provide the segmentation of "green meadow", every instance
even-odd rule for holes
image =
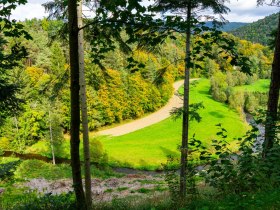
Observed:
[[[270,80],[266,79],[260,79],[255,82],[249,85],[238,86],[234,87],[234,90],[238,91],[253,92],[259,92],[264,93],[268,91],[269,90]]]
[[[175,120],[172,117],[153,125],[125,135],[116,137],[105,136],[97,137],[102,143],[109,156],[110,165],[125,166],[142,169],[147,169],[151,170],[161,168],[161,164],[166,162],[168,155],[179,156],[178,147],[180,145],[182,121],[181,119]],[[225,128],[228,132],[228,140],[233,142],[235,138],[242,137],[249,128],[248,124],[244,121],[237,112],[231,109],[225,104],[213,100],[209,92],[210,84],[209,80],[205,79],[200,79],[196,85],[191,87],[190,96],[190,103],[198,103],[202,102],[205,108],[198,111],[201,117],[202,117],[201,122],[191,121],[190,126],[190,138],[194,135],[207,146],[211,146],[211,140],[216,138],[216,134],[218,131],[217,124],[221,123],[223,128]]]
[[[99,140],[102,144],[103,148],[109,156],[109,164],[114,166],[153,170],[162,168],[162,164],[166,163],[167,157],[171,155],[177,157],[180,155],[178,150],[181,140],[181,135],[182,119],[175,120],[171,117],[158,123],[128,134],[116,137],[110,136],[96,136],[91,138],[91,142],[95,139]],[[236,143],[235,139],[243,136],[250,127],[241,116],[234,109],[230,109],[226,104],[215,101],[209,93],[210,83],[208,79],[200,79],[196,84],[191,85],[190,98],[190,103],[203,103],[204,109],[200,109],[198,113],[202,118],[200,122],[190,121],[190,130],[189,135],[190,139],[194,134],[196,139],[202,141],[205,146],[210,147],[213,139],[217,138],[216,134],[219,130],[216,124],[220,124],[228,131],[228,141],[232,143],[231,146],[234,150],[236,147]],[[40,141],[27,149],[26,153],[39,153],[43,155],[51,157],[50,147],[47,145],[47,141]],[[260,80],[251,85],[236,87],[236,89],[250,91],[267,91],[268,80]],[[56,156],[61,157],[70,158],[69,138],[67,137],[62,143]],[[83,158],[82,145],[81,145],[81,155]],[[182,94],[183,87],[179,90]]]

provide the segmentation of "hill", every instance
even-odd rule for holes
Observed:
[[[226,32],[238,29],[239,28],[248,24],[249,23],[239,22],[230,22],[225,24],[219,29]],[[212,21],[211,23],[210,21],[206,23],[206,26],[211,27],[212,27]]]
[[[248,23],[240,22],[228,22],[230,23],[226,23],[222,28],[222,31],[229,32],[227,31],[235,30],[241,27],[248,25]]]
[[[228,31],[241,39],[244,39],[250,41],[254,43],[259,43],[264,45],[268,45],[271,38],[270,33],[277,27],[278,23],[278,16],[277,14],[273,14],[257,21],[246,25],[234,30]]]

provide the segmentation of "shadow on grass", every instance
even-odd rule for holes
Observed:
[[[208,97],[209,93],[209,90],[199,90],[198,93],[203,95],[207,95]]]
[[[170,156],[175,157],[179,157],[179,153],[171,150],[164,147],[160,146],[161,151],[162,150],[166,157]]]
[[[219,118],[224,118],[226,117],[222,114],[218,112],[214,111],[208,113],[214,117]]]

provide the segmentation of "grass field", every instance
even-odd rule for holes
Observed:
[[[165,163],[168,155],[180,155],[177,149],[181,139],[181,120],[174,121],[173,119],[169,118],[161,122],[126,135],[115,137],[99,137],[99,139],[102,143],[109,156],[109,160],[111,164],[121,166],[127,166],[135,168],[155,169],[160,168],[162,163]],[[214,101],[209,93],[210,83],[209,85],[209,80],[201,79],[197,85],[190,91],[190,103],[196,103],[203,102],[205,109],[198,111],[202,119],[200,123],[192,121],[190,124],[190,136],[196,135],[196,137],[207,145],[211,144],[211,140],[215,138],[218,130],[215,125],[221,123],[222,125],[228,132],[229,139],[233,140],[236,137],[241,137],[246,131],[249,128],[246,122],[242,119],[238,113],[233,110],[229,109],[227,105]]]
[[[270,83],[270,80],[268,79],[261,79],[249,85],[238,86],[234,87],[234,90],[240,91],[251,92],[260,92],[264,93],[268,91]]]
[[[180,144],[181,138],[181,131],[182,123],[181,119],[174,121],[171,117],[161,122],[137,131],[121,136],[116,137],[104,136],[94,137],[102,142],[104,150],[109,154],[109,165],[130,167],[134,168],[151,170],[161,168],[161,164],[166,162],[168,155],[179,156],[179,153],[177,149]],[[228,131],[228,140],[243,136],[249,127],[235,110],[229,109],[227,105],[213,100],[209,92],[210,84],[209,80],[201,79],[195,87],[191,86],[190,99],[190,103],[196,103],[203,102],[205,109],[200,110],[199,113],[202,118],[200,123],[193,121],[190,124],[190,138],[195,134],[197,139],[201,140],[206,146],[211,144],[211,140],[215,138],[218,128],[214,125],[221,123],[224,128]],[[40,141],[37,143],[30,147],[25,151],[28,153],[37,153],[51,157],[50,147],[45,143],[48,141]],[[60,150],[56,155],[60,157],[70,158],[70,148],[69,139],[67,139],[61,143]],[[264,81],[254,83],[258,88],[263,87]],[[81,156],[83,156],[82,147],[81,149]]]

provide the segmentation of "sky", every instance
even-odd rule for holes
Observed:
[[[229,14],[224,16],[228,21],[233,22],[253,22],[263,18],[268,15],[275,13],[279,11],[279,8],[267,6],[263,6],[257,7],[256,5],[256,1],[258,0],[231,0],[229,5],[228,3],[227,5],[231,11]],[[12,18],[19,20],[22,20],[34,18],[41,18],[48,15],[44,12],[44,8],[40,5],[50,0],[28,0],[28,3],[24,5],[19,6],[13,13]]]

